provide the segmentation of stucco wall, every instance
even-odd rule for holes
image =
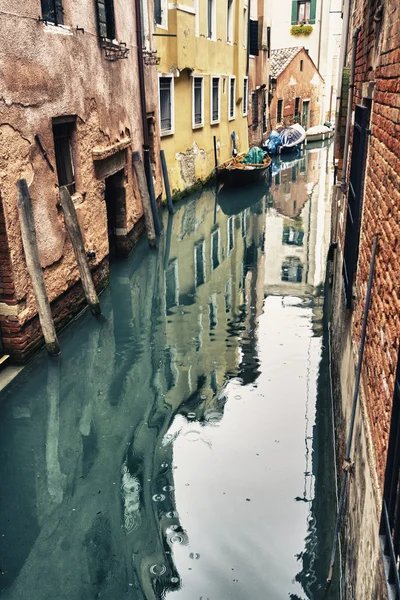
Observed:
[[[107,220],[104,196],[104,179],[96,177],[92,153],[94,147],[106,147],[128,137],[132,140],[126,151],[125,183],[126,193],[126,232],[130,232],[143,213],[131,167],[131,150],[141,150],[142,138],[137,63],[136,29],[133,4],[128,11],[123,0],[115,0],[116,38],[128,45],[129,55],[127,59],[111,62],[106,60],[98,36],[94,2],[84,3],[73,0],[63,0],[65,26],[56,26],[37,21],[42,9],[39,0],[29,0],[16,6],[11,0],[2,2],[1,24],[0,65],[2,75],[0,79],[0,189],[4,212],[17,305],[13,315],[21,327],[36,315],[36,306],[24,260],[16,202],[16,182],[21,176],[27,179],[32,200],[40,255],[50,301],[54,300],[74,285],[79,279],[77,267],[58,204],[57,174],[51,171],[34,139],[34,133],[38,134],[51,162],[55,168],[54,144],[51,118],[67,115],[76,115],[76,131],[73,142],[73,158],[76,182],[76,207],[84,238],[86,249],[97,253],[90,266],[95,270],[108,254]],[[157,76],[155,67],[146,67],[147,111],[158,114]],[[157,196],[161,193],[160,169],[157,160],[155,185]],[[6,348],[12,352],[12,340],[3,335]],[[155,154],[158,158],[159,145],[156,140]],[[75,29],[84,27],[84,32]]]

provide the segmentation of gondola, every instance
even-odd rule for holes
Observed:
[[[264,179],[267,172],[271,164],[271,160],[269,156],[265,156],[262,164],[249,164],[242,162],[246,154],[242,153],[230,159],[219,165],[217,173],[220,181],[231,187],[244,186],[258,182]]]

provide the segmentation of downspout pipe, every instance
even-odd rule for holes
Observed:
[[[355,72],[358,38],[361,30],[361,26],[358,26],[355,31],[352,38],[353,43],[352,50],[351,66],[347,113],[345,141],[344,147],[343,162],[342,179],[341,188],[344,194],[347,192],[347,174],[349,150],[350,134],[352,115],[352,110],[355,82]]]
[[[144,69],[143,51],[142,28],[141,0],[135,0],[136,32],[138,65],[139,83],[142,127],[143,133],[143,159],[150,199],[155,232],[158,236],[160,232],[160,226],[154,190],[150,160],[150,155],[149,136],[147,122],[147,112],[146,95]]]

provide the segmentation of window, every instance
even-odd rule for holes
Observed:
[[[72,196],[75,192],[75,181],[71,147],[72,137],[75,127],[75,117],[71,117],[71,120],[67,122],[53,122],[53,131],[56,165],[59,187],[66,186]]]
[[[216,294],[214,294],[210,297],[209,308],[209,320],[210,330],[211,330],[215,329],[218,323],[217,314],[217,301]]]
[[[295,122],[299,122],[300,120],[300,98],[298,97],[295,98],[294,116],[294,120]]]
[[[204,123],[204,83],[203,77],[193,77],[192,84],[193,89],[192,112],[192,127],[195,128],[203,127]]]
[[[248,26],[249,28],[248,20],[248,16],[247,7],[244,7],[243,14],[243,44],[244,48],[247,48]]]
[[[250,20],[250,55],[254,56],[258,56],[259,54],[259,42],[258,35],[259,37],[258,28],[258,21],[256,20]]]
[[[259,103],[258,100],[258,94],[256,91],[252,93],[252,122],[253,126],[257,126],[259,121],[258,116]]]
[[[353,300],[353,284],[357,266],[360,229],[360,218],[362,206],[363,185],[366,162],[366,158],[368,138],[369,109],[365,106],[357,105],[355,111],[355,116],[349,186],[347,206],[346,228],[345,233],[345,241],[343,253],[343,274],[345,295],[347,308],[351,308]]]
[[[220,122],[220,77],[213,77],[212,75],[211,80],[211,117],[210,121],[212,125]]]
[[[159,80],[160,114],[160,123],[161,135],[173,134],[174,130],[174,113],[173,76],[161,76]]]
[[[114,14],[114,5],[113,0],[96,0],[96,4],[98,24],[98,33],[101,38],[105,38],[110,40],[114,40],[116,36]]]
[[[161,25],[162,23],[162,15],[161,0],[154,0],[154,18],[156,22],[157,25]]]
[[[270,58],[271,46],[271,28],[269,25],[267,28],[267,58]]]
[[[169,263],[167,268],[165,272],[165,284],[166,306],[166,310],[169,311],[173,306],[178,306],[179,298],[178,268],[178,261],[175,259]]]
[[[228,114],[229,120],[231,120],[235,119],[235,110],[236,88],[236,78],[234,77],[230,77],[229,80],[229,110]]]
[[[63,24],[63,13],[62,0],[41,0],[41,4],[42,16],[43,20],[57,24],[55,25]]]
[[[277,103],[277,124],[281,123],[282,122],[283,112],[283,99],[279,99]]]
[[[234,14],[233,16],[234,7],[233,0],[227,0],[227,42],[232,43],[233,41],[233,26]]]
[[[400,516],[399,512],[400,492],[399,484],[400,472],[400,360],[398,360],[392,408],[391,422],[384,483],[382,510],[380,529],[379,533],[382,553],[384,557],[384,564],[388,587],[391,592],[390,597],[396,598],[400,598],[399,569],[399,562]]]
[[[154,0],[154,19],[157,25],[157,26],[161,27],[165,29],[167,28],[167,19],[168,13],[167,4],[167,0]]]
[[[262,93],[262,107],[263,105],[262,119],[263,133],[267,133],[267,95],[265,90],[263,90]]]
[[[207,8],[208,6],[207,15],[207,35],[208,39],[215,40],[216,38],[216,25],[215,4],[216,0],[207,0]]]
[[[230,255],[234,247],[234,220],[232,215],[228,220],[227,223],[227,236],[228,240],[227,247],[227,251],[228,255]]]
[[[303,61],[301,58],[300,63],[300,72],[304,71],[303,70]]]
[[[213,231],[211,235],[211,270],[213,271],[219,266],[220,262],[220,230],[218,229]]]
[[[232,308],[232,282],[230,278],[226,283],[225,290],[225,309],[227,315],[231,310]]]
[[[196,288],[203,284],[206,278],[205,265],[205,241],[203,240],[195,244],[194,248],[194,252],[195,280],[195,286]]]
[[[311,24],[315,24],[316,16],[316,4],[317,0],[292,0],[291,23],[296,24],[308,21]]]
[[[244,77],[243,97],[243,101],[242,106],[243,112],[243,116],[246,116],[248,113],[248,77]]]

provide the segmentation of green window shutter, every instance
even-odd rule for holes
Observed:
[[[254,56],[258,56],[259,54],[259,41],[258,37],[259,33],[258,28],[258,20],[250,20],[250,55]]]
[[[291,20],[291,24],[297,24],[297,0],[292,0],[292,5]]]
[[[316,20],[316,0],[311,0],[310,5],[310,24],[315,24]]]

